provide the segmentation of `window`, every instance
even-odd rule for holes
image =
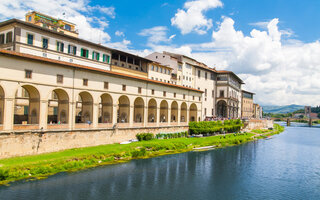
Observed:
[[[212,90],[212,96],[214,99],[214,90]]]
[[[81,57],[83,57],[88,58],[89,52],[89,50],[81,48]]]
[[[174,93],[174,98],[176,98],[176,93]]]
[[[5,39],[5,35],[4,34],[0,34],[0,44],[4,44]]]
[[[214,116],[214,109],[212,109],[212,116]]]
[[[140,60],[135,59],[134,62],[135,65],[139,65],[140,67]]]
[[[31,34],[27,34],[27,44],[32,45],[33,45],[33,40],[34,36]]]
[[[126,85],[122,85],[122,91],[126,91]]]
[[[12,36],[12,31],[11,31],[7,33],[6,36],[6,43],[11,43],[13,39]]]
[[[205,72],[205,80],[207,80],[207,72]]]
[[[201,101],[201,97],[199,95],[199,101]]]
[[[194,95],[192,99],[195,100],[195,96]]]
[[[108,63],[109,65],[110,61],[110,56],[105,54],[103,54],[103,62]]]
[[[170,70],[168,70],[168,75],[170,75]]]
[[[158,66],[156,66],[155,71],[158,72]]]
[[[99,61],[100,55],[100,53],[93,51],[92,54],[92,59],[95,60]]]
[[[214,80],[214,73],[211,73],[211,80]]]
[[[71,26],[66,24],[64,25],[64,29],[65,29],[69,31],[71,31]]]
[[[68,53],[74,55],[76,55],[77,49],[77,47],[72,45],[68,45]]]
[[[108,89],[109,87],[109,83],[108,82],[104,82],[104,89]]]
[[[180,70],[182,70],[182,65],[180,63],[178,66],[179,71]]]
[[[220,92],[220,97],[224,97],[224,91],[222,89]]]
[[[205,89],[205,96],[207,96],[207,89]]]
[[[151,65],[151,70],[154,71],[154,65]]]
[[[88,79],[83,79],[83,86],[88,86]]]
[[[28,18],[29,23],[32,19],[32,17],[30,15]]]
[[[154,77],[151,77],[152,80],[154,80]]]
[[[125,62],[126,62],[126,58],[127,60],[126,56],[122,55],[120,55],[120,61]]]
[[[183,99],[185,99],[186,95],[184,93],[183,95]]]
[[[32,77],[32,70],[25,70],[25,78],[27,78],[31,79]]]
[[[153,88],[152,90],[152,94],[153,96],[155,92]]]
[[[207,115],[207,109],[205,107],[204,114]]]
[[[168,73],[167,72],[166,68],[165,70],[164,68],[164,74]]]
[[[165,98],[166,94],[166,91],[163,91],[163,95]]]
[[[201,71],[199,70],[198,70],[198,77],[199,79],[201,75]]]
[[[43,38],[42,41],[42,48],[44,49],[48,49],[48,39],[47,38]]]
[[[63,83],[63,75],[59,75],[58,73],[57,78],[57,83]]]
[[[142,88],[140,87],[138,87],[138,93],[141,94],[142,92]]]
[[[60,42],[57,41],[57,51],[62,52],[64,52],[64,43]]]

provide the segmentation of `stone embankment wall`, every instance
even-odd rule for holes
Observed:
[[[97,130],[88,129],[69,131],[47,131],[11,132],[0,132],[0,159],[18,156],[32,155],[37,154],[53,152],[69,149],[109,144],[118,143],[132,139],[135,139],[136,134],[141,133],[171,133],[188,131],[188,126],[170,126],[166,127],[159,127],[137,128],[100,129],[95,129]]]
[[[273,128],[273,120],[263,120],[265,119],[260,120],[254,119],[253,119],[246,121],[244,124],[243,132],[244,131],[248,131],[256,129],[266,129]]]

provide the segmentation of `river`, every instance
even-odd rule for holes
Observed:
[[[292,127],[287,127],[284,132],[268,140],[260,140],[237,146],[202,152],[191,152],[133,161],[122,164],[105,166],[73,173],[61,173],[44,180],[28,181],[21,181],[13,183],[9,186],[0,186],[0,199],[9,200],[9,199],[54,200],[74,199],[78,200],[87,199],[93,200],[100,199],[126,199],[137,200],[146,199],[150,200],[165,199],[179,199],[183,200],[194,199],[302,199],[320,199],[320,127],[316,128],[302,127],[294,122]]]

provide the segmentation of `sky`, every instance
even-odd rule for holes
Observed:
[[[79,37],[114,48],[124,50],[142,56],[146,56],[155,51],[159,52],[167,51],[185,54],[219,70],[231,70],[238,74],[245,82],[243,88],[256,94],[254,98],[257,103],[264,105],[283,105],[294,104],[315,106],[320,104],[320,19],[320,0],[176,0],[116,0],[112,1],[102,0],[1,0],[0,7],[0,22],[12,18],[23,19],[27,11],[35,10],[53,16],[67,20],[76,24],[80,32]]]

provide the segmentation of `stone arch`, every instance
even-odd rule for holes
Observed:
[[[151,123],[156,123],[157,121],[157,103],[155,99],[150,99],[148,103],[148,122]]]
[[[134,104],[134,122],[136,123],[140,123],[144,122],[144,102],[142,98],[140,97],[139,97],[135,99]]]
[[[40,104],[40,95],[38,89],[33,86],[29,85],[24,85],[20,87],[19,86],[15,94],[14,118],[14,124],[39,124]]]
[[[119,97],[117,105],[118,105],[117,114],[117,119],[118,123],[129,123],[130,113],[130,101],[128,97],[124,95],[120,96],[122,97]]]
[[[181,105],[180,117],[180,121],[183,122],[187,122],[187,105],[184,101]]]
[[[77,114],[76,119],[76,123],[86,123],[91,124],[93,119],[93,99],[92,95],[88,92],[80,92],[78,96],[78,100],[76,103],[76,112]]]
[[[220,100],[219,102],[218,100],[217,107],[217,113],[218,117],[228,118],[227,117],[227,104],[224,100]]]
[[[160,104],[160,122],[168,122],[168,104],[166,100],[162,100]]]
[[[197,121],[197,107],[195,103],[192,103],[190,107],[190,112],[189,110],[190,114],[190,120],[188,121]]]
[[[178,103],[175,101],[174,100],[171,104],[171,122],[178,122]]]
[[[3,124],[4,116],[4,98],[5,96],[3,88],[0,86],[0,124]]]
[[[99,108],[100,108],[99,115],[99,123],[112,123],[113,115],[113,100],[110,94],[104,93],[106,94],[102,94],[100,98],[101,100],[101,102]]]
[[[68,124],[69,116],[69,98],[68,94],[65,90],[61,89],[54,89],[51,93],[48,99],[48,123],[50,124],[54,123],[55,124]]]

